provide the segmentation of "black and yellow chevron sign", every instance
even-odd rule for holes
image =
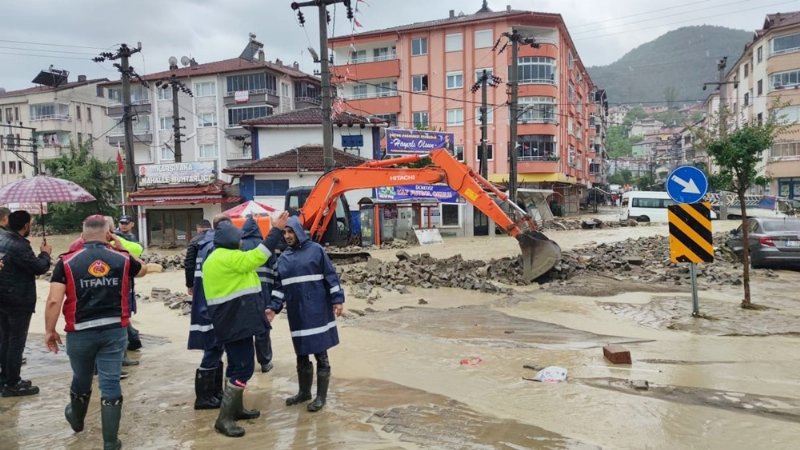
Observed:
[[[691,204],[676,204],[668,207],[670,255],[672,262],[690,262],[694,263],[713,262],[714,258],[710,212],[711,205],[708,201]]]

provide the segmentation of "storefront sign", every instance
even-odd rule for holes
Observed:
[[[429,131],[398,129],[386,129],[387,154],[425,154],[437,149],[444,149],[453,150],[454,134],[452,133]]]
[[[196,161],[192,162],[165,164],[145,165],[139,166],[139,186],[145,186],[164,184],[206,184],[212,182],[215,178],[215,165],[213,161]]]
[[[404,185],[406,186],[387,187],[383,187],[376,189],[376,199],[380,200],[399,201],[430,200],[435,200],[441,203],[457,203],[461,202],[459,194],[448,186],[434,185]]]

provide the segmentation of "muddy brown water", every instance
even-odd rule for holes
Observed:
[[[328,407],[315,415],[299,407],[287,408],[282,402],[296,391],[295,364],[285,317],[276,318],[273,340],[275,369],[268,374],[256,374],[247,387],[245,406],[261,408],[262,418],[242,423],[248,435],[237,440],[222,437],[212,429],[216,411],[193,411],[193,376],[201,354],[185,351],[188,318],[155,302],[142,301],[135,323],[145,337],[144,349],[132,356],[142,362],[122,384],[125,398],[121,436],[126,448],[161,449],[271,448],[402,449],[647,448],[796,449],[800,392],[798,339],[800,274],[780,271],[777,279],[754,278],[754,301],[770,308],[760,311],[740,311],[741,291],[733,287],[701,289],[701,309],[709,318],[690,318],[690,293],[634,283],[614,284],[601,278],[580,280],[580,291],[518,286],[510,297],[453,289],[410,289],[409,295],[386,291],[372,303],[349,297],[346,308],[362,310],[363,317],[351,314],[339,321],[341,344],[330,351],[333,375]],[[0,449],[75,449],[100,447],[98,394],[92,398],[85,432],[73,434],[63,417],[70,376],[65,354],[46,354],[41,347],[45,282],[40,282],[40,301],[33,319],[24,375],[42,388],[38,397],[0,399]],[[517,248],[513,240],[499,237],[450,239],[442,246],[408,250],[440,257],[461,253],[467,258],[495,259]],[[546,232],[564,248],[666,232],[664,225],[630,229]],[[164,272],[136,281],[141,293],[155,287],[183,291],[181,272]],[[536,373],[524,365],[565,367],[570,372],[568,382],[551,384],[526,381]],[[634,364],[616,367],[604,360],[600,347],[607,342],[619,342],[631,351]],[[630,391],[629,380],[648,380],[654,389],[643,394]],[[380,250],[377,257],[393,258],[395,251]],[[472,366],[459,364],[462,359],[480,361]]]

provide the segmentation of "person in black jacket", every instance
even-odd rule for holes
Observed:
[[[39,388],[32,385],[30,381],[20,379],[23,352],[25,347],[31,317],[35,310],[36,298],[35,276],[45,274],[50,267],[52,247],[45,242],[41,243],[39,256],[35,255],[27,238],[31,229],[31,215],[25,211],[15,211],[9,215],[8,231],[0,232],[0,251],[4,265],[0,273],[0,383],[2,383],[2,397],[33,395],[39,393]]]
[[[11,212],[8,208],[4,207],[0,207],[0,231],[7,231],[8,225],[8,218]]]

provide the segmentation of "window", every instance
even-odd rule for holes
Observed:
[[[429,124],[428,120],[428,112],[413,112],[412,117],[413,126],[416,128],[427,128]]]
[[[547,84],[555,84],[555,59],[547,57],[519,57],[518,78],[519,83],[528,84],[546,83]]]
[[[575,59],[573,54],[570,50],[568,53],[568,68],[570,69],[574,68]]]
[[[800,156],[800,142],[777,142],[773,144],[771,152],[771,157],[796,157]]]
[[[790,87],[797,87],[800,83],[800,70],[795,70],[793,71],[783,72],[774,74],[770,76],[770,85],[771,89],[780,89]]]
[[[634,197],[631,201],[631,207],[648,208],[658,208],[662,209],[675,204],[671,199],[645,198],[647,197]]]
[[[68,105],[53,103],[45,103],[43,104],[38,104],[30,105],[30,114],[31,120],[69,120],[69,107]],[[15,116],[18,116],[18,110],[15,106]],[[17,117],[14,121],[18,121]]]
[[[749,65],[750,64],[746,63],[744,65],[743,71],[744,69],[744,78],[747,78],[749,74]]]
[[[240,91],[248,91],[253,94],[262,93],[269,93],[276,96],[277,82],[275,75],[264,73],[253,73],[251,74],[230,76],[226,78],[227,88],[227,93],[230,95],[235,92]]]
[[[81,109],[80,105],[76,105],[75,109],[76,113],[76,120],[81,121],[82,119],[81,113]]]
[[[464,146],[462,145],[454,145],[452,152],[452,154],[457,161],[459,161],[463,162],[464,160]]]
[[[493,144],[487,144],[487,161],[492,161],[493,159]],[[477,162],[481,160],[482,151],[481,153],[481,145],[477,143],[476,148],[476,156]]]
[[[518,120],[524,122],[556,122],[556,99],[552,97],[534,96],[536,97],[520,97],[518,100]]]
[[[475,72],[475,82],[479,81],[483,75],[483,71],[486,70],[487,74],[487,75],[490,79],[493,74],[493,68],[480,68],[482,69],[477,69]]]
[[[171,86],[167,85],[162,85],[162,87],[158,87],[156,88],[158,101],[159,100],[172,100],[172,91]]]
[[[109,103],[121,103],[122,101],[121,92],[121,88],[109,88],[108,91],[108,99],[112,101]]]
[[[541,161],[553,161],[558,159],[555,136],[549,135],[519,135],[517,141],[517,151],[518,159],[522,160]]]
[[[493,40],[493,33],[491,29],[484,30],[476,30],[474,33],[474,48],[485,48],[492,47],[494,43]]]
[[[158,120],[160,120],[160,125],[159,129],[162,130],[172,130],[174,126],[174,121],[173,117],[169,116],[171,117],[162,117]]]
[[[380,48],[373,49],[373,61],[383,61],[393,59],[396,57],[396,47],[387,48],[389,47],[384,47]]]
[[[749,104],[749,93],[745,93],[744,95],[744,99],[743,106],[748,106]]]
[[[569,118],[568,116],[568,134],[573,135],[574,135],[574,119],[571,115]]]
[[[463,35],[460,33],[450,34],[446,35],[445,40],[445,51],[448,52],[460,51],[463,50]]]
[[[368,86],[365,84],[355,84],[353,87],[353,99],[364,99],[368,97]]]
[[[489,124],[493,123],[493,116],[494,108],[487,106],[487,115],[486,113],[487,119],[487,123]],[[476,119],[476,123],[480,124],[481,123],[480,119],[482,114],[481,113],[481,107],[479,106],[480,107],[476,107],[475,114]]]
[[[454,204],[441,204],[440,206],[441,208],[442,226],[460,226],[460,205]]]
[[[14,107],[14,120],[15,122],[19,122],[19,109],[18,107]]]
[[[88,122],[92,122],[92,111],[90,106],[87,106],[86,109],[86,114],[87,120]]]
[[[757,49],[757,62],[760,63],[763,61],[763,47],[761,46],[760,45]]]
[[[569,144],[568,151],[568,164],[571,166],[575,166],[576,162],[576,152],[574,146],[570,145]]]
[[[397,81],[390,81],[388,82],[381,82],[376,85],[377,97],[385,97],[396,96],[398,95],[397,90]]]
[[[412,92],[422,92],[428,90],[428,75],[412,75]]]
[[[202,159],[212,159],[218,157],[217,144],[200,144],[199,147],[199,157]]]
[[[412,56],[416,56],[425,55],[428,53],[428,40],[424,36],[420,38],[416,38],[411,40],[412,52]]]
[[[790,35],[778,37],[774,38],[771,42],[771,54],[779,54],[791,52],[800,50],[800,34],[793,34],[795,35]]]
[[[228,127],[238,127],[241,121],[270,116],[274,113],[271,106],[257,106],[255,107],[233,108],[228,110]]]
[[[782,122],[793,123],[800,123],[800,106],[788,106],[772,110],[773,117],[777,119]]]
[[[279,196],[284,197],[289,188],[289,179],[280,179],[278,180],[255,180],[255,196]]]
[[[216,117],[216,113],[212,112],[207,113],[199,113],[197,116],[198,121],[197,122],[197,127],[200,128],[212,127],[216,127],[217,123]]]
[[[80,132],[78,132],[77,135],[78,147],[81,147],[83,144],[83,134]]]
[[[447,126],[462,126],[464,123],[464,109],[447,109]]]
[[[281,85],[281,96],[284,97],[288,97],[290,96],[289,85],[288,83],[282,82]]]
[[[96,96],[102,98],[104,97],[104,91],[102,86],[98,85],[96,85]]]
[[[193,93],[195,97],[199,97],[216,96],[216,83],[212,81],[209,82],[202,82],[194,84],[194,91]]]
[[[377,114],[373,116],[387,122],[390,127],[396,127],[398,123],[397,118],[397,114],[395,113],[389,113],[385,114]]]
[[[457,89],[463,87],[463,72],[448,72],[446,76],[446,81],[447,89]]]
[[[367,61],[366,52],[366,50],[353,50],[355,51],[351,51],[351,55],[350,57],[351,63],[355,64],[362,63]]]
[[[757,95],[760,96],[763,94],[763,80],[758,80],[757,83]]]
[[[162,145],[160,149],[160,160],[163,161],[172,161],[175,159],[173,150],[170,146],[164,145]]]
[[[758,113],[757,116],[757,124],[758,126],[762,126],[763,122],[763,113]]]

